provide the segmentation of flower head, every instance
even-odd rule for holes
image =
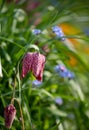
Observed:
[[[59,105],[62,105],[63,103],[63,101],[61,97],[56,97],[55,99],[55,103]]]
[[[74,78],[75,76],[73,72],[69,71],[68,70],[68,75],[67,75],[69,80]]]
[[[61,39],[63,42],[65,40],[64,35],[64,34],[61,28],[57,26],[53,26],[52,29],[52,30],[56,35],[56,37]]]
[[[16,114],[16,110],[14,106],[12,105],[14,104],[10,104],[4,109],[4,113],[5,123],[6,128],[11,128],[13,122]]]
[[[54,33],[57,32],[61,32],[62,31],[61,28],[57,27],[59,26],[54,26],[53,25],[52,30]]]
[[[56,72],[65,71],[67,70],[65,66],[61,64],[57,65],[56,65],[54,69]]]
[[[45,56],[37,52],[32,53],[28,52],[30,53],[26,53],[23,59],[22,64],[22,72],[21,77],[24,78],[28,72],[32,71],[33,75],[35,76],[37,80],[42,81],[43,72],[45,63]]]
[[[34,35],[38,35],[41,34],[41,30],[39,29],[33,29],[32,32]]]
[[[64,78],[73,79],[74,77],[74,73],[67,69],[64,65],[60,64],[58,65],[56,65],[54,69],[56,73],[57,72],[58,73],[60,77]]]
[[[22,64],[22,70],[21,77],[24,78],[27,74],[30,70],[31,71],[32,64],[33,60],[33,55],[32,57],[33,53],[26,53],[23,59]]]

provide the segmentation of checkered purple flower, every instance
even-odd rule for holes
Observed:
[[[29,53],[26,53],[23,59],[22,64],[22,70],[21,77],[24,78],[27,74],[28,72],[32,71],[33,75],[35,76],[37,80],[42,81],[43,72],[45,63],[45,56],[37,52],[32,53],[28,52]]]
[[[7,106],[6,107],[4,110],[4,114],[5,124],[6,128],[11,128],[13,122],[16,115],[16,110],[14,106],[12,105],[14,104],[10,104]]]

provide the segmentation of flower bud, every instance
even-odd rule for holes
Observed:
[[[14,106],[12,105],[14,104],[10,104],[7,106],[6,107],[4,110],[4,112],[5,124],[6,128],[11,128],[13,122],[16,114],[16,110]]]

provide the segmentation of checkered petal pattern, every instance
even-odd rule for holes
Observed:
[[[4,114],[5,124],[6,128],[11,128],[13,122],[16,114],[16,110],[14,106],[12,105],[14,104],[9,104],[4,110]]]
[[[39,53],[34,53],[33,55],[33,59],[32,70],[33,74],[36,78],[37,80],[42,81],[43,72],[44,68],[45,60],[45,56]]]
[[[22,70],[21,77],[24,78],[29,71],[32,71],[33,75],[35,76],[37,80],[42,81],[43,72],[45,63],[45,56],[37,52],[31,53],[30,52],[26,54],[23,59],[22,64]]]
[[[24,78],[29,71],[31,71],[31,68],[33,60],[33,53],[27,52],[29,53],[26,53],[23,59],[22,64],[22,69],[21,78]]]

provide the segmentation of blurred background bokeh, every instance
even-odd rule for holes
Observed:
[[[14,80],[16,76],[15,84],[16,86],[15,95],[19,101],[19,94],[21,97],[21,106],[23,113],[25,128],[25,130],[89,130],[89,0],[63,0],[4,0],[0,0],[0,130],[6,130],[4,123],[4,108],[10,103],[13,93]],[[41,84],[35,82],[35,77],[30,73],[22,80],[20,80],[21,66],[21,62],[22,58],[27,51],[31,52],[39,48],[40,53],[46,56],[46,62],[43,74],[43,80]],[[10,130],[21,130],[21,125],[19,108],[16,102],[15,105],[17,112],[15,120]],[[60,38],[56,38],[56,35],[52,31],[52,26],[57,26],[62,29],[65,39],[63,42]],[[58,65],[63,65],[71,73],[68,75],[58,72]],[[32,32],[33,29],[39,29],[43,32],[38,35],[34,35]]]

